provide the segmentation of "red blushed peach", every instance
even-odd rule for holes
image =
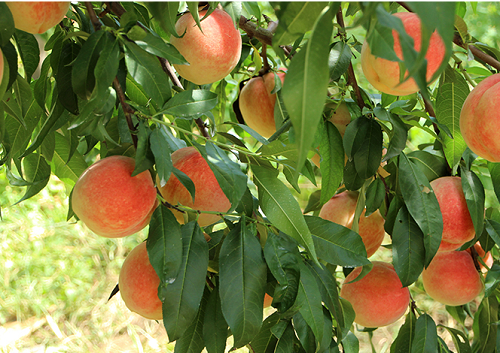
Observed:
[[[274,73],[270,72],[262,76],[254,77],[247,82],[240,92],[239,103],[241,114],[246,124],[262,136],[269,139],[276,131],[274,116],[274,111],[276,94],[271,94],[275,86],[275,82]],[[285,73],[278,73],[278,76],[283,84],[285,77]]]
[[[319,214],[319,217],[341,225],[350,229],[352,229],[358,196],[358,192],[346,191],[334,196],[323,206]],[[374,212],[369,216],[364,217],[366,210],[363,210],[359,220],[359,233],[365,246],[368,258],[375,253],[382,243],[385,235],[384,225],[385,221],[378,210]]]
[[[216,178],[208,164],[200,153],[193,147],[186,147],[173,152],[171,156],[174,167],[185,173],[193,182],[195,186],[195,199],[194,203],[189,192],[180,182],[176,177],[172,174],[166,184],[162,188],[157,177],[157,183],[161,194],[166,201],[173,205],[179,204],[200,211],[227,212],[231,206],[230,202],[225,195],[219,185]],[[199,225],[203,227],[212,224],[221,219],[219,215],[215,214],[201,213],[198,218]],[[184,223],[184,218],[182,213],[172,208],[172,211],[180,223]]]
[[[70,6],[70,2],[61,2],[39,1],[37,2],[6,2],[13,16],[16,28],[29,33],[36,34],[40,34],[45,32],[59,23],[65,16]]]
[[[480,82],[470,93],[467,97],[462,107],[460,115],[460,130],[465,142],[471,150],[479,156],[491,162],[500,162],[500,140],[499,136],[500,126],[500,102],[498,98],[500,91],[500,74],[495,74]]]
[[[135,168],[135,160],[125,156],[111,156],[98,161],[90,166],[80,177],[74,187],[72,194],[72,208],[75,214],[95,233],[104,237],[113,238],[123,237],[138,232],[148,224],[152,214],[157,206],[156,191],[150,172],[145,171],[134,177],[130,176]]]
[[[235,67],[239,61],[241,54],[241,48],[242,42],[240,33],[235,27],[231,17],[225,11],[216,8],[209,16],[201,21],[202,32],[197,25],[194,19],[190,13],[184,14],[177,22],[175,26],[177,33],[182,36],[185,31],[183,38],[177,38],[171,35],[171,42],[189,63],[189,65],[173,65],[180,76],[196,84],[200,85],[212,83],[220,80],[227,76]],[[199,12],[200,20],[205,15],[206,11]]]
[[[162,303],[158,297],[158,288],[160,280],[149,260],[145,241],[133,249],[126,258],[120,271],[119,280],[119,286],[121,297],[128,308],[132,311],[148,319],[157,320],[162,320]]]
[[[483,286],[480,275],[476,269],[472,258],[469,252],[465,251],[451,251],[447,252],[438,252],[429,265],[422,273],[422,279],[425,291],[433,299],[446,305],[455,306],[466,304],[471,301],[481,293]]]
[[[273,299],[273,297],[272,297],[266,293],[264,298],[264,302],[263,307],[266,308],[270,307],[272,303]]]
[[[455,250],[468,241],[472,240],[475,235],[475,231],[462,188],[460,177],[450,176],[436,178],[430,184],[438,201],[441,211],[443,219],[443,225],[442,242],[438,251],[448,251]]]
[[[385,93],[398,96],[411,94],[417,92],[419,89],[415,81],[411,78],[400,84],[399,82],[400,70],[398,62],[388,60],[376,57],[372,54],[367,42],[365,41],[362,47],[361,58],[362,68],[366,78],[375,88]],[[434,32],[431,36],[428,50],[425,57],[427,61],[427,71],[426,80],[430,81],[432,77],[439,67],[444,57],[445,51],[444,43],[438,33]],[[421,47],[421,21],[416,13],[400,12],[393,15],[401,20],[407,33],[414,41],[414,49],[418,52]],[[393,29],[394,46],[394,50],[398,58],[403,59],[402,51],[398,32]],[[405,71],[405,77],[409,74]]]
[[[408,288],[403,288],[400,280],[392,265],[384,262],[372,261],[373,267],[371,271],[359,281],[348,283],[357,277],[361,271],[361,268],[357,268],[350,273],[346,278],[340,292],[340,296],[350,302],[355,312],[355,322],[360,325],[366,327],[376,327],[385,326],[393,323],[403,316],[410,302],[410,296]]]

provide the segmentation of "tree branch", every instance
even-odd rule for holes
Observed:
[[[99,19],[96,14],[94,10],[91,2],[84,2],[86,8],[90,19],[95,31],[97,31],[101,29],[102,25],[101,21]]]
[[[259,27],[248,19],[243,16],[240,16],[239,23],[239,27],[248,34],[249,37],[258,39],[262,43],[266,45],[272,45],[272,32],[268,29],[266,29]]]
[[[134,125],[133,126],[132,116],[135,112],[126,101],[125,95],[119,82],[117,77],[114,77],[113,84],[114,88],[117,93],[120,103],[124,112],[126,120],[132,139],[134,146],[137,150],[137,146],[138,140],[136,133],[135,135],[136,129]]]

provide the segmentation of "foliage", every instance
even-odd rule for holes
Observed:
[[[355,79],[361,42],[351,33],[360,30],[370,44],[382,43],[378,55],[394,59],[392,28],[400,32],[400,23],[393,23],[387,15],[402,8],[396,3],[271,3],[220,3],[240,27],[243,40],[242,56],[231,76],[213,84],[198,86],[177,77],[169,64],[184,64],[184,58],[169,42],[178,12],[189,11],[197,16],[197,7],[189,3],[187,9],[171,2],[145,5],[137,3],[75,3],[59,26],[54,27],[45,44],[46,56],[37,75],[40,54],[35,36],[13,28],[6,5],[0,3],[0,46],[7,63],[0,93],[0,165],[11,186],[25,188],[21,203],[42,192],[53,174],[71,190],[80,175],[95,159],[117,154],[135,157],[135,174],[149,169],[163,185],[175,171],[169,155],[183,146],[195,146],[204,155],[232,206],[217,225],[201,229],[195,221],[180,226],[164,204],[155,211],[149,228],[148,247],[151,262],[161,277],[160,296],[163,300],[164,326],[177,352],[223,352],[228,335],[234,336],[234,348],[246,346],[253,351],[355,352],[359,345],[351,305],[338,296],[338,279],[358,265],[368,271],[371,265],[355,232],[317,217],[318,210],[338,190],[360,190],[356,220],[364,207],[383,213],[397,272],[405,286],[412,286],[439,248],[443,224],[439,207],[429,183],[440,176],[460,174],[477,236],[464,249],[479,240],[484,249],[497,255],[500,244],[498,165],[476,157],[464,143],[458,125],[460,107],[472,87],[498,70],[499,50],[480,43],[472,49],[463,43],[481,42],[468,33],[464,17],[469,8],[453,3],[427,3],[409,4],[417,14],[433,14],[423,21],[424,43],[435,28],[447,42],[445,59],[438,82],[426,88],[425,59],[414,50],[409,41],[402,41],[405,65],[420,86],[421,92],[403,97],[375,93]],[[496,263],[486,278],[486,294],[477,307],[466,305],[449,310],[454,318],[469,316],[473,321],[472,330],[458,330],[438,324],[414,301],[391,347],[391,352],[426,351],[448,351],[437,329],[444,328],[452,335],[457,352],[494,352],[500,337],[497,332],[500,272]],[[267,140],[244,125],[236,108],[239,83],[253,75],[286,67],[287,79],[277,94],[277,132]],[[342,140],[339,133],[327,120],[326,103],[346,101],[353,118]],[[320,185],[321,194],[312,193],[305,216],[293,193],[300,191],[299,178]],[[431,143],[413,146],[410,138],[416,129],[427,133]],[[273,296],[274,315],[262,318],[264,293]],[[250,37],[248,23],[255,24],[273,45],[267,46],[262,37]],[[318,147],[323,158],[318,169],[310,162]],[[180,206],[193,220],[197,213]],[[202,231],[212,237],[207,245]],[[456,15],[456,33],[450,21]],[[346,28],[344,17],[354,24]],[[74,216],[69,206],[68,220]],[[173,247],[168,244],[178,234]],[[219,4],[209,2],[211,10]]]

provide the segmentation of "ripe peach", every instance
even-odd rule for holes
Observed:
[[[154,320],[161,320],[163,316],[162,313],[162,303],[158,296],[158,288],[160,280],[149,260],[146,246],[146,242],[142,242],[131,251],[126,258],[120,271],[119,280],[119,287],[122,299],[128,308],[132,311],[146,318]]]
[[[275,80],[273,71],[262,76],[254,77],[247,82],[240,92],[239,103],[239,107],[243,118],[246,124],[265,138],[271,137],[276,131],[274,116],[274,111],[276,94],[271,94],[275,86]],[[283,84],[285,77],[285,73],[279,72],[278,76]]]
[[[500,139],[498,133],[500,130],[500,102],[497,97],[500,93],[500,74],[494,74],[480,82],[470,93],[467,97],[462,107],[460,114],[460,130],[465,142],[471,150],[479,156],[491,162],[500,162]]]
[[[216,8],[208,17],[201,21],[202,33],[190,13],[184,14],[177,22],[175,26],[177,33],[182,36],[185,31],[185,35],[181,38],[171,37],[170,41],[184,57],[189,63],[189,65],[173,65],[180,76],[196,84],[200,85],[212,83],[220,80],[227,76],[235,67],[239,61],[241,54],[241,48],[242,42],[240,33],[235,27],[231,17],[225,11]],[[200,20],[205,15],[206,11],[199,12]]]
[[[219,185],[216,178],[208,164],[200,153],[193,147],[186,147],[173,152],[171,156],[174,167],[185,173],[193,182],[195,186],[195,199],[194,204],[189,192],[173,174],[162,188],[157,177],[157,182],[161,194],[166,201],[173,205],[180,204],[191,208],[195,210],[220,212],[223,213],[228,211],[231,206],[230,202],[225,195]],[[203,227],[212,224],[221,219],[219,215],[215,214],[201,213],[198,218],[199,225]],[[172,211],[180,223],[184,223],[183,214],[173,208]]]
[[[377,89],[385,93],[398,96],[407,95],[417,92],[419,89],[413,77],[400,84],[400,70],[398,62],[375,57],[372,53],[366,40],[362,46],[361,59],[362,68],[367,80]],[[439,67],[444,57],[445,49],[443,41],[436,31],[431,36],[429,46],[425,57],[427,61],[427,70],[426,81],[430,80]],[[401,20],[407,33],[414,41],[414,49],[418,52],[421,47],[421,21],[416,13],[400,12],[393,15]],[[398,32],[393,29],[394,46],[394,50],[398,58],[403,59],[402,51]],[[404,77],[408,74],[407,70]]]
[[[270,296],[270,295],[266,293],[264,298],[264,302],[263,307],[266,308],[270,307],[272,303],[273,299],[274,298]]]
[[[156,191],[150,172],[145,171],[133,177],[131,175],[135,167],[135,159],[125,156],[110,156],[95,163],[85,170],[74,186],[72,194],[72,208],[75,214],[95,233],[104,237],[113,238],[123,237],[138,232],[148,224],[152,214],[157,206]]]
[[[439,203],[443,219],[443,227],[442,240],[439,251],[449,251],[457,249],[466,242],[472,240],[475,235],[475,231],[462,188],[460,177],[452,176],[447,176],[434,179],[430,184],[433,190]]]
[[[399,319],[405,313],[410,301],[410,295],[407,287],[403,288],[400,280],[394,268],[391,264],[377,261],[372,261],[373,268],[367,275],[360,280],[352,283],[348,283],[356,278],[361,271],[360,267],[353,270],[346,278],[339,295],[350,302],[355,312],[355,322],[360,325],[366,327],[376,327],[385,326],[393,323]]]
[[[351,229],[353,224],[355,212],[358,196],[358,192],[349,191],[345,191],[335,195],[322,207],[318,216]],[[368,258],[374,254],[381,244],[385,235],[384,225],[385,221],[378,210],[374,212],[369,216],[365,217],[366,210],[363,210],[359,220],[359,232],[366,249]]]
[[[36,1],[38,2],[6,2],[13,16],[16,28],[29,33],[36,34],[40,34],[45,32],[59,23],[65,16],[70,6],[70,2]]]
[[[466,251],[450,251],[448,252],[438,252],[429,265],[422,273],[422,280],[426,293],[435,300],[447,305],[456,306],[465,304],[471,301],[480,294],[483,288],[481,277],[475,267],[471,255]]]

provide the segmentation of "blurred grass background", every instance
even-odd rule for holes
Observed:
[[[118,294],[108,302],[109,295],[117,283],[120,268],[127,253],[147,237],[147,229],[137,234],[121,239],[108,239],[96,236],[80,223],[66,222],[69,196],[63,183],[53,176],[48,185],[40,194],[20,204],[14,205],[24,195],[24,189],[9,186],[4,167],[0,167],[0,204],[2,215],[0,223],[0,353],[79,352],[172,352],[174,345],[169,342],[162,323],[143,319],[126,308]],[[475,13],[468,3],[466,20],[472,34],[483,42],[499,48],[497,28],[500,23],[498,4],[490,3],[478,3]],[[410,287],[413,297],[419,308],[431,315],[437,323],[456,328],[458,324],[447,314],[444,305],[430,300],[423,291],[422,284],[418,282]],[[376,352],[383,353],[389,352],[390,345],[403,322],[404,318],[392,325],[374,330],[371,342]],[[296,194],[303,209],[310,194],[318,189],[301,178],[302,194]],[[372,352],[368,333],[358,334],[361,346],[360,352]],[[391,250],[383,249],[372,258],[391,262]],[[412,128],[412,138],[416,146],[427,138]],[[440,334],[452,350],[453,346],[450,336],[440,328]],[[362,76],[361,70],[355,70],[361,87],[369,87]],[[472,330],[469,318],[466,322],[467,329]],[[471,304],[473,311],[477,302]]]

